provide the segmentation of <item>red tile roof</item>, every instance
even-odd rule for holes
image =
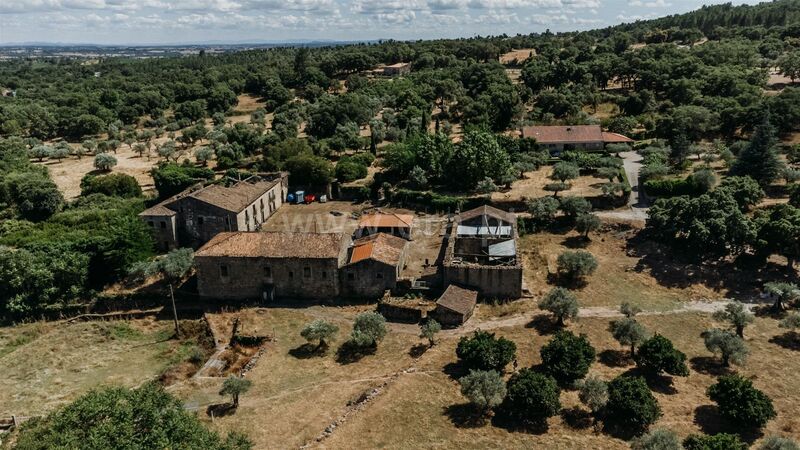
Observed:
[[[362,238],[355,241],[351,254],[349,263],[352,264],[367,259],[373,259],[389,265],[397,266],[400,262],[401,257],[406,245],[407,241],[399,237],[383,233],[376,234]]]
[[[269,232],[224,232],[218,234],[196,252],[195,257],[248,257],[255,258],[259,257],[280,258],[338,258],[345,236],[340,233]]]
[[[361,216],[359,223],[359,228],[410,228],[413,222],[414,216],[410,214],[378,213]]]
[[[571,126],[531,126],[523,128],[523,136],[527,138],[535,138],[537,142],[545,144],[576,143],[603,142],[603,138],[601,129],[599,125],[573,125]]]
[[[629,143],[634,142],[634,140],[625,136],[621,134],[609,132],[602,132],[604,143]]]

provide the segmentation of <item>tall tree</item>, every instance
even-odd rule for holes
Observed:
[[[731,174],[741,176],[750,176],[763,186],[768,185],[777,180],[783,167],[783,162],[779,159],[776,147],[777,140],[775,136],[775,131],[770,122],[770,114],[765,114],[761,123],[757,126],[749,143],[743,150],[731,168]]]

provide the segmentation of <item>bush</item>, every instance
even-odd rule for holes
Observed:
[[[341,182],[350,182],[367,177],[368,171],[367,166],[355,160],[348,158],[342,158],[337,164],[335,168],[335,177]]]
[[[516,345],[511,341],[503,337],[495,338],[495,334],[483,331],[476,331],[472,337],[462,337],[459,342],[456,351],[457,356],[465,366],[471,369],[484,370],[495,370],[499,372],[503,371],[506,365],[514,359],[516,351]]]
[[[142,190],[139,184],[135,178],[129,175],[121,173],[116,173],[103,176],[95,176],[88,173],[81,181],[81,196],[86,196],[92,194],[101,194],[114,197],[129,198],[133,198],[142,196]]]
[[[685,450],[747,450],[748,446],[740,440],[739,436],[723,433],[712,435],[700,435],[694,434],[689,436],[684,440],[683,445]]]
[[[315,156],[305,155],[299,155],[288,159],[284,164],[284,170],[290,172],[290,181],[293,186],[324,186],[331,182],[333,177],[333,171],[330,163],[327,159]]]
[[[644,184],[644,188],[647,195],[658,197],[672,197],[685,195],[696,196],[702,193],[696,185],[691,182],[689,178],[685,179],[653,179],[647,180]]]
[[[554,378],[562,385],[568,385],[579,379],[584,378],[595,359],[596,354],[595,350],[591,345],[586,335],[577,336],[568,331],[559,331],[550,342],[541,348],[540,353],[542,360],[543,370]]]
[[[544,197],[529,201],[527,205],[528,210],[535,225],[540,228],[544,228],[549,226],[554,223],[556,215],[560,205],[560,202],[556,199],[552,197]]]
[[[664,429],[656,429],[632,441],[631,446],[631,450],[684,450],[676,433],[670,430]]]
[[[560,287],[555,287],[537,303],[539,308],[552,313],[555,317],[559,326],[563,326],[565,319],[573,318],[577,317],[579,308],[577,298],[567,289]]]
[[[609,397],[605,411],[606,421],[609,425],[639,433],[644,431],[661,416],[661,411],[657,401],[650,391],[644,379],[639,377],[620,376],[610,382],[608,387]]]
[[[508,417],[523,423],[531,424],[535,426],[544,426],[548,418],[558,414],[561,407],[559,398],[560,391],[556,382],[552,377],[537,373],[528,368],[524,368],[512,376],[507,383],[507,395],[501,406],[502,412]]]
[[[571,219],[575,219],[580,216],[591,212],[592,207],[589,201],[582,197],[569,196],[571,197],[564,197],[560,203],[560,208],[565,215]]]
[[[717,403],[721,416],[736,426],[750,429],[763,427],[770,420],[776,416],[771,399],[761,391],[754,387],[751,381],[739,375],[727,375],[719,378],[718,382],[708,389],[707,393],[711,400]]]
[[[758,450],[800,450],[800,445],[796,442],[788,438],[777,436],[769,436],[758,446]]]
[[[565,251],[557,258],[557,265],[559,274],[571,281],[576,281],[592,274],[597,268],[598,264],[596,259],[591,253],[581,250],[576,251]]]
[[[375,312],[365,312],[356,316],[351,335],[351,340],[357,347],[375,347],[385,336],[387,331],[385,318],[380,314]]]
[[[765,193],[757,181],[748,176],[738,177],[726,177],[721,183],[717,189],[728,191],[735,200],[741,209],[746,210],[760,202],[765,197]]]
[[[501,404],[506,396],[506,386],[502,377],[497,371],[470,370],[469,374],[459,379],[461,386],[461,392],[470,402],[475,407],[484,414]]]
[[[160,198],[170,197],[179,193],[193,185],[200,182],[213,179],[214,173],[211,169],[195,167],[191,165],[180,165],[173,163],[162,163],[150,171]]]
[[[635,360],[638,367],[648,375],[655,376],[665,372],[671,375],[682,376],[688,376],[689,372],[685,362],[686,360],[686,355],[674,348],[672,342],[662,335],[657,334],[652,337],[641,344],[639,350],[635,356]]]

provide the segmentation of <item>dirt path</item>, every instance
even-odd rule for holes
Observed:
[[[602,211],[596,214],[601,217],[633,221],[644,221],[648,218],[647,211],[648,207],[647,200],[641,192],[641,186],[639,186],[639,173],[642,166],[642,157],[635,151],[619,153],[623,160],[623,166],[632,188],[632,192],[628,202],[627,209],[619,211]]]

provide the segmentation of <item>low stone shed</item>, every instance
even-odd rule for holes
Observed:
[[[445,291],[436,303],[436,308],[431,315],[436,320],[443,326],[448,327],[456,327],[464,324],[472,315],[477,303],[478,292],[474,290],[464,288],[451,284]]]

